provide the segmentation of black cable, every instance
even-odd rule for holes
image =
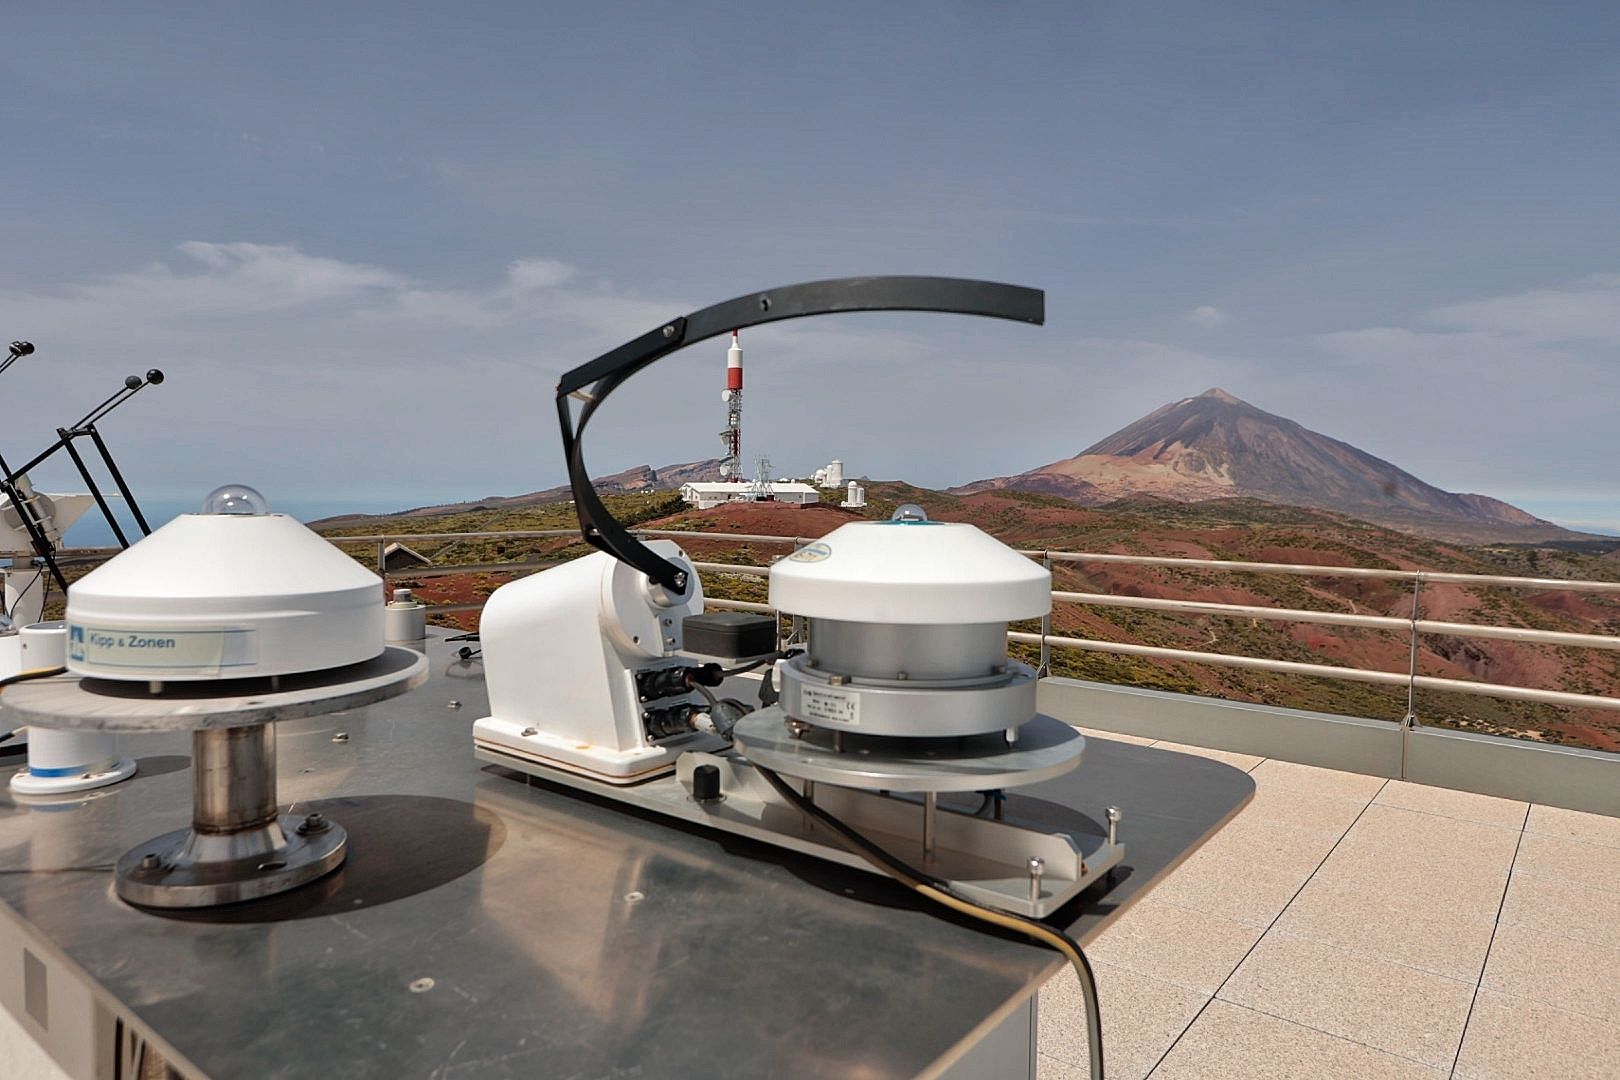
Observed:
[[[68,671],[64,665],[59,667],[33,669],[0,679],[0,690],[17,683],[59,675]]]
[[[1068,959],[1079,981],[1085,1005],[1092,1080],[1104,1080],[1100,1009],[1094,973],[1080,945],[1065,933],[1038,920],[987,907],[960,895],[948,883],[909,866],[792,788],[772,771],[752,762],[754,767],[784,800],[831,831],[847,847],[893,878],[946,907],[979,920],[1021,933],[1057,950]]]
[[[721,670],[722,677],[731,677],[745,674],[765,665],[784,658],[790,655],[785,651],[781,651],[764,655],[741,666]]]

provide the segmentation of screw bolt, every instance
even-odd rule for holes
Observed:
[[[348,742],[350,737],[347,732],[340,731],[334,734],[332,738],[332,742],[337,743],[344,743]]]
[[[331,823],[319,812],[313,812],[306,816],[302,823],[297,828],[297,834],[306,836],[325,832],[331,827]]]
[[[531,737],[538,734],[538,728],[531,726],[523,729],[520,733],[522,737]],[[643,713],[643,720],[647,719],[647,714]]]
[[[457,699],[452,699],[447,703],[447,708],[452,711],[456,711],[462,708],[462,702]]]
[[[1034,903],[1039,901],[1041,894],[1040,880],[1044,874],[1044,858],[1037,856],[1032,856],[1026,861],[1030,879],[1030,901]]]
[[[147,853],[142,858],[139,865],[139,870],[147,872],[152,872],[157,870],[161,867],[161,862],[158,856],[153,853]]]
[[[1106,808],[1105,816],[1107,823],[1107,840],[1110,845],[1117,844],[1117,826],[1122,816],[1119,807],[1111,805]]]

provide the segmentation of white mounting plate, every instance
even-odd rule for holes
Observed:
[[[361,663],[318,672],[278,676],[274,686],[269,678],[161,684],[161,693],[152,694],[146,682],[123,682],[66,675],[14,684],[0,698],[0,710],[6,722],[67,730],[143,733],[257,725],[357,708],[398,696],[426,682],[428,671],[427,657],[408,648],[388,645],[379,656]]]

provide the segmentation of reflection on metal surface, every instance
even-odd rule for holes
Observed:
[[[208,909],[153,912],[182,921],[224,924],[265,924],[348,914],[431,892],[480,868],[499,851],[507,833],[500,816],[462,800],[414,795],[339,796],[296,804],[298,821],[312,814],[341,818],[352,841],[347,859],[334,873],[304,887],[244,904]]]
[[[479,681],[443,675],[451,651],[438,637],[427,691],[325,720],[294,720],[277,727],[280,811],[301,816],[318,810],[350,830],[350,856],[336,871],[299,889],[233,907],[152,914],[118,902],[106,877],[118,854],[185,819],[191,777],[146,763],[188,753],[188,735],[144,736],[142,772],[106,794],[62,808],[21,807],[0,795],[1,918],[46,942],[94,992],[189,1076],[317,1075],[385,1079],[444,1071],[497,1078],[610,1074],[899,1078],[929,1072],[1026,998],[1060,963],[1053,954],[940,919],[892,882],[844,866],[659,818],[481,766],[466,751],[468,721],[488,707]],[[1082,939],[1237,809],[1253,789],[1248,776],[1210,760],[1094,740],[1080,768],[1009,802],[1009,814],[1077,830],[1074,806],[1153,805],[1163,813],[1133,816],[1130,874],[1095,903],[1059,912],[1054,921]],[[411,994],[411,981],[432,977],[431,992]]]

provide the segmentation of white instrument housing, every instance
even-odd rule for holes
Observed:
[[[296,520],[280,513],[183,514],[70,586],[66,610],[69,670],[79,675],[121,680],[174,681],[248,678],[325,670],[367,661],[384,652],[384,599],[381,579]]]
[[[780,665],[782,706],[787,715],[811,725],[872,735],[923,737],[967,736],[1005,730],[1009,738],[1036,713],[1035,671],[1007,658],[1007,625],[1011,620],[1043,616],[1051,609],[1051,573],[970,524],[930,522],[917,507],[903,507],[891,521],[849,523],[772,566],[768,593],[772,607],[809,618],[808,652]]]
[[[636,674],[682,664],[683,620],[704,610],[701,583],[686,554],[671,540],[654,540],[646,546],[688,571],[689,593],[678,598],[606,553],[595,553],[498,588],[484,607],[480,630],[491,715],[474,723],[475,744],[616,783],[628,783],[672,768],[680,753],[722,745],[714,736],[692,733],[651,740],[646,733]],[[692,693],[656,702],[660,707],[699,700]]]

